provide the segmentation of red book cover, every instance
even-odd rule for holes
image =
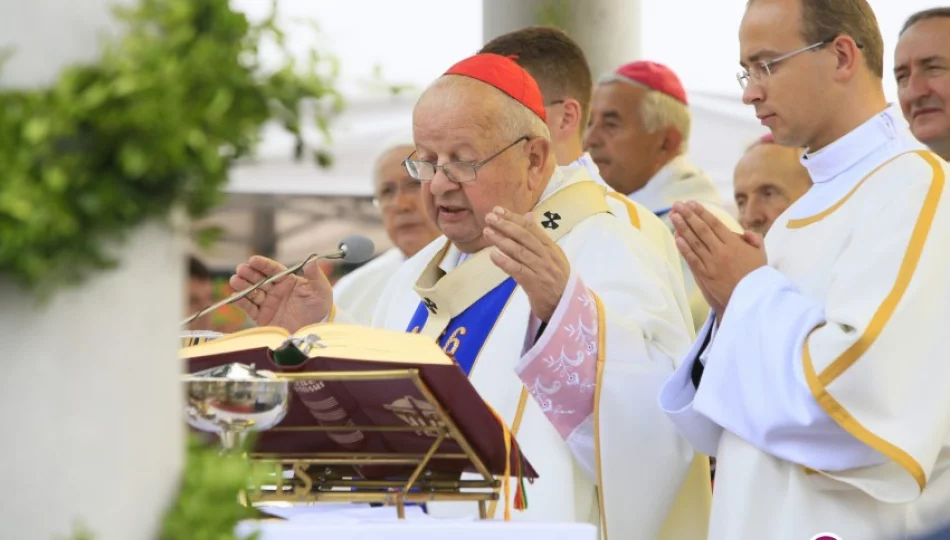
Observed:
[[[259,434],[253,453],[278,454],[301,458],[317,453],[426,454],[435,440],[438,417],[434,408],[410,378],[403,379],[336,381],[299,380],[291,382],[288,413],[277,427],[336,426],[354,426],[354,430],[324,431],[291,431],[269,430]],[[299,365],[291,367],[275,364],[269,348],[263,347],[188,358],[188,372],[194,373],[232,363],[254,364],[257,369],[278,372],[332,372],[383,371],[417,369],[421,378],[491,473],[500,476],[506,473],[504,431],[499,421],[471,384],[462,370],[454,363],[441,364],[358,360],[326,356],[312,357]],[[361,478],[372,479],[408,475],[413,466],[362,466],[355,471]],[[451,475],[476,471],[466,459],[433,459],[428,466],[431,471]],[[515,459],[522,459],[522,475],[526,478],[538,478],[536,473],[511,440],[511,475],[516,470]],[[360,430],[356,426],[414,426],[417,430],[379,432]],[[455,440],[446,437],[437,452],[457,454],[464,452]]]

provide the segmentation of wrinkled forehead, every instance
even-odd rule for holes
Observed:
[[[450,75],[441,77],[422,94],[413,111],[413,135],[417,149],[424,148],[432,150],[434,146],[459,145],[464,144],[476,147],[493,142],[498,138],[506,99],[511,99],[493,87],[467,77]]]
[[[753,147],[744,154],[737,165],[735,172],[735,182],[747,184],[751,187],[763,183],[770,183],[781,185],[797,175],[807,175],[807,172],[801,164],[800,157],[801,152],[798,148],[787,147],[775,144],[761,144]]]
[[[899,39],[895,51],[895,64],[900,65],[905,63],[933,57],[946,59],[950,58],[950,17],[939,17],[920,21],[909,28]]]
[[[649,90],[644,86],[634,83],[615,80],[608,80],[597,85],[592,100],[592,110],[596,109],[597,113],[615,113],[620,116],[635,114],[639,111],[640,102]]]

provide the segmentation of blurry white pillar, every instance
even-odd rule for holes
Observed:
[[[0,69],[0,87],[34,87],[50,84],[66,64],[94,60],[98,54],[101,37],[105,35],[114,36],[118,27],[117,22],[111,12],[112,6],[133,4],[132,0],[33,0],[29,1],[0,1],[0,51],[10,48],[13,55]]]
[[[639,59],[641,48],[640,33],[640,0],[483,0],[483,39],[487,41],[502,34],[524,27],[553,22],[544,19],[543,13],[560,13],[564,21],[556,21],[580,44],[588,59],[594,80],[602,74],[612,71],[621,64]]]
[[[157,538],[163,515],[176,492],[183,461],[184,426],[177,340],[183,300],[183,241],[162,224],[150,224],[130,233],[124,246],[115,250],[121,265],[115,270],[95,273],[83,287],[59,291],[47,305],[36,304],[37,295],[0,276],[0,480],[5,494],[0,509],[0,537],[15,539],[70,538],[74,524],[83,524],[97,540],[148,540]],[[116,27],[108,7],[118,2],[102,0],[7,0],[0,3],[0,49],[13,48],[14,55],[0,70],[0,91],[12,88],[39,88],[51,84],[67,63],[95,60],[103,30],[114,35]]]

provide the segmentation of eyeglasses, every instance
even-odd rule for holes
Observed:
[[[741,71],[736,74],[740,87],[744,90],[749,86],[750,79],[756,82],[760,82],[771,75],[771,68],[778,63],[804,52],[816,49],[826,45],[834,41],[839,36],[835,36],[824,40],[783,55],[768,61],[758,61],[751,64],[748,69]],[[863,50],[863,44],[855,42],[858,48]]]
[[[408,181],[397,183],[385,183],[375,195],[373,202],[377,208],[389,207],[398,197],[400,192],[417,197],[420,190],[420,183],[415,181]]]
[[[483,160],[475,162],[448,162],[442,165],[437,165],[431,162],[423,160],[412,160],[407,157],[403,163],[409,174],[413,179],[422,182],[430,182],[440,168],[449,180],[456,183],[466,183],[475,181],[477,177],[477,170],[520,142],[530,140],[532,136],[524,135],[491,156]]]

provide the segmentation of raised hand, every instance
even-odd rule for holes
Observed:
[[[303,276],[289,275],[260,288],[236,303],[260,326],[280,326],[292,333],[304,326],[320,322],[329,314],[333,304],[333,297],[331,285],[320,269],[316,261],[312,261],[303,267]],[[229,283],[234,290],[242,290],[266,278],[285,270],[284,266],[277,262],[261,256],[253,256],[246,262],[238,266]]]
[[[516,281],[526,293],[534,316],[545,322],[549,321],[560,301],[566,287],[571,271],[569,262],[561,249],[532,218],[530,214],[524,216],[516,214],[497,206],[486,218],[485,236],[494,247],[491,257],[492,261]]]

